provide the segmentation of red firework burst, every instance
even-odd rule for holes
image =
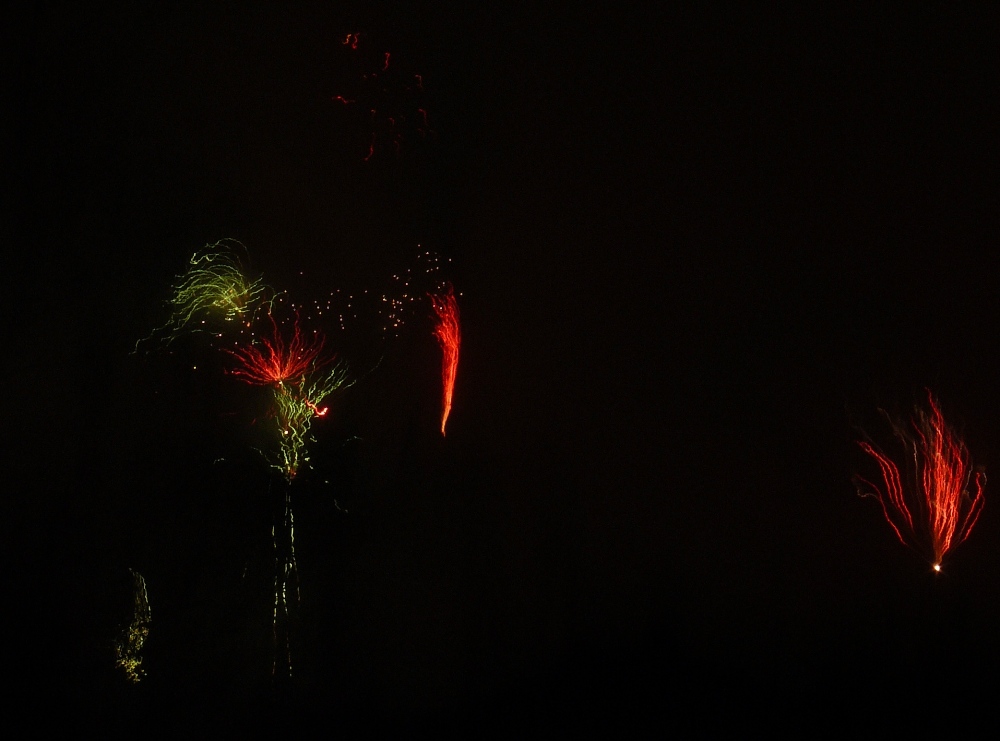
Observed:
[[[878,463],[884,484],[883,489],[858,476],[859,495],[875,497],[881,504],[885,517],[901,542],[926,552],[931,556],[933,570],[940,571],[944,555],[967,538],[981,513],[984,502],[985,473],[971,466],[969,453],[964,443],[944,420],[937,402],[928,390],[929,412],[918,407],[908,424],[890,421],[895,436],[904,448],[906,465],[903,472],[889,456],[868,442],[858,441],[858,445]]]
[[[281,385],[288,380],[298,380],[304,377],[308,371],[318,365],[317,359],[324,346],[324,336],[317,332],[307,333],[302,330],[298,316],[294,318],[290,340],[286,340],[273,316],[269,314],[272,330],[271,338],[261,337],[257,343],[235,350],[227,350],[240,364],[230,372],[248,383],[258,385]]]
[[[451,285],[449,284],[445,293],[440,295],[429,294],[436,317],[434,334],[442,350],[442,402],[441,433],[445,436],[445,428],[452,404],[452,398],[457,370],[461,337],[458,305]]]

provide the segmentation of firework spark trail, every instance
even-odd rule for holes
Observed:
[[[145,671],[141,668],[142,659],[140,653],[149,634],[151,616],[145,580],[142,575],[135,571],[130,569],[133,580],[134,603],[132,620],[128,628],[122,632],[115,644],[116,659],[115,666],[123,669],[126,676],[131,682],[136,683],[145,675]]]
[[[324,337],[317,332],[313,332],[311,337],[303,333],[298,316],[294,320],[291,340],[286,342],[272,314],[268,313],[273,330],[271,338],[261,337],[259,345],[253,344],[246,347],[225,351],[239,361],[239,366],[230,372],[250,384],[261,385],[281,385],[290,380],[302,378],[308,371],[316,366],[318,356],[323,349]]]
[[[279,429],[280,462],[271,464],[284,475],[286,484],[280,543],[277,528],[272,525],[272,535],[275,557],[274,602],[272,622],[274,657],[271,675],[276,676],[279,662],[279,650],[289,678],[292,674],[293,668],[290,640],[292,607],[288,592],[294,587],[294,606],[296,610],[301,601],[295,548],[294,515],[291,499],[290,486],[301,466],[309,462],[306,446],[313,417],[326,415],[328,408],[318,406],[332,393],[345,384],[346,371],[339,366],[312,381],[303,378],[296,384],[278,383],[273,390]]]
[[[294,516],[289,488],[302,466],[308,464],[307,444],[313,418],[327,415],[328,407],[320,406],[332,393],[346,384],[347,370],[340,364],[328,371],[319,371],[320,367],[333,361],[332,357],[323,360],[319,358],[325,339],[318,332],[309,337],[303,333],[297,313],[291,331],[291,338],[286,340],[274,318],[269,314],[273,336],[261,339],[261,345],[226,351],[238,361],[239,366],[230,373],[250,385],[266,385],[271,387],[278,434],[278,459],[271,464],[285,479],[284,505],[280,524],[272,524],[272,539],[275,562],[272,626],[274,656],[271,675],[277,678],[279,663],[283,668],[283,676],[292,677],[291,623],[300,603],[299,581],[295,549]]]
[[[303,464],[308,464],[309,460],[306,446],[313,418],[327,415],[328,407],[319,406],[329,395],[347,384],[347,372],[343,366],[337,366],[325,374],[311,380],[304,376],[295,384],[282,384],[274,388],[274,397],[279,430],[280,463],[274,466],[282,471],[289,481],[295,477]]]
[[[313,417],[325,417],[329,408],[320,406],[327,397],[347,384],[347,372],[345,366],[339,364],[326,371],[319,370],[333,361],[335,357],[319,358],[326,340],[319,331],[308,334],[303,331],[298,313],[296,313],[291,330],[291,339],[286,339],[273,315],[269,314],[272,332],[270,337],[261,337],[258,344],[225,351],[237,360],[237,366],[230,370],[230,374],[251,385],[270,386],[273,392],[274,410],[279,436],[280,464],[273,464],[290,480],[294,478],[302,464],[309,462],[305,450]]]
[[[364,162],[381,159],[391,151],[397,158],[412,149],[420,148],[436,134],[430,127],[423,75],[409,69],[406,60],[373,44],[368,34],[348,33],[339,45],[343,50],[344,66],[352,69],[350,81],[343,82],[348,89],[338,91],[330,96],[353,122],[353,127],[359,135],[359,151]]]
[[[279,322],[274,313],[285,299],[258,280],[247,280],[232,247],[240,243],[225,239],[192,256],[187,271],[177,278],[169,304],[173,307],[170,320],[151,334],[167,331],[171,342],[184,330],[200,329],[210,318],[235,324],[223,351],[235,360],[228,373],[250,385],[268,387],[273,402],[270,417],[275,420],[276,453],[263,453],[271,466],[282,473],[284,489],[282,513],[273,512],[272,539],[275,563],[272,620],[274,658],[271,675],[292,676],[291,636],[301,599],[295,549],[295,526],[290,487],[300,470],[309,463],[308,446],[313,418],[326,416],[329,409],[322,403],[335,391],[348,385],[346,366],[334,363],[334,355],[322,356],[326,340],[320,332],[303,330],[299,308],[291,304],[294,316],[290,322]],[[142,676],[139,653],[148,631],[149,613],[143,578],[136,573],[136,617],[116,645],[118,663],[133,682]],[[352,296],[348,296],[346,307],[337,305],[340,328],[345,329],[345,321],[358,318],[352,310]],[[315,315],[335,310],[333,292],[324,304],[315,301]],[[269,331],[256,332],[262,308],[267,308]],[[216,338],[223,337],[216,324],[210,331]]]
[[[945,554],[966,539],[976,523],[983,507],[985,474],[972,468],[969,453],[965,445],[944,419],[937,402],[928,390],[929,412],[918,407],[908,425],[890,420],[894,435],[906,452],[907,467],[903,476],[895,461],[867,441],[858,441],[858,445],[878,463],[884,484],[883,489],[858,476],[860,496],[874,496],[881,504],[885,517],[901,542],[919,549],[929,549],[934,570],[939,572]]]
[[[281,532],[283,537],[279,543],[277,526],[272,525],[272,540],[275,560],[274,599],[272,621],[272,631],[274,655],[272,666],[272,677],[276,677],[280,662],[288,678],[293,675],[293,666],[291,646],[291,624],[293,612],[297,610],[301,602],[301,597],[295,550],[294,517],[291,500],[291,494],[286,484]],[[294,603],[289,603],[289,590],[294,592]]]
[[[226,239],[206,246],[203,250],[192,255],[185,273],[179,276],[172,288],[172,295],[168,302],[171,309],[171,315],[167,322],[153,331],[150,337],[160,332],[168,333],[168,341],[176,339],[180,332],[197,322],[205,323],[205,317],[215,314],[227,322],[242,321],[267,299],[268,289],[259,279],[253,280],[246,277],[240,260],[234,253],[235,246],[244,247],[235,240]]]
[[[436,318],[434,333],[442,350],[442,403],[441,432],[444,437],[447,420],[451,410],[453,393],[457,370],[461,337],[458,306],[452,287],[449,283],[446,293],[429,295]]]

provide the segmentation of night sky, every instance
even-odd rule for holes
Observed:
[[[446,736],[519,737],[529,729],[707,733],[715,729],[914,729],[987,714],[1000,650],[1000,513],[989,485],[982,519],[935,576],[924,557],[896,541],[875,500],[859,498],[851,478],[871,465],[855,443],[860,429],[882,436],[877,408],[908,412],[931,389],[988,477],[1000,466],[1000,256],[1000,64],[997,16],[976,3],[942,2],[819,11],[809,3],[774,9],[642,10],[643,2],[561,12],[531,3],[234,3],[27,4],[5,21],[4,152],[8,214],[3,220],[7,363],[3,540],[8,549],[8,673],[31,707],[93,729],[323,729],[352,736],[428,728]],[[427,303],[416,306],[399,338],[382,344],[330,330],[328,345],[356,368],[378,365],[332,399],[330,416],[314,423],[313,467],[293,483],[301,599],[292,682],[271,682],[271,528],[279,483],[259,453],[263,396],[225,374],[227,358],[194,336],[132,354],[137,341],[166,320],[171,285],[194,252],[225,237],[244,243],[252,272],[306,302],[335,290],[381,292],[426,249],[451,260],[445,272],[461,294],[463,345],[447,438],[439,435],[440,361]],[[349,32],[392,55],[393,69],[420,76],[432,137],[409,129],[398,154],[386,145],[365,161],[370,130],[333,97],[357,83],[362,63],[341,43]],[[145,576],[153,618],[140,683],[132,686],[114,666],[113,639],[131,617],[131,568]],[[411,105],[397,87],[380,104]]]

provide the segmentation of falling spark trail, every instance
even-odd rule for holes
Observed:
[[[856,477],[859,495],[876,497],[886,519],[901,542],[928,553],[934,571],[940,571],[943,558],[953,548],[965,540],[975,525],[983,509],[985,476],[982,470],[972,468],[969,453],[964,443],[944,420],[937,402],[928,390],[929,412],[918,407],[909,424],[890,421],[894,435],[905,451],[906,466],[903,473],[892,458],[869,442],[858,440],[858,445],[878,464],[883,482],[882,488],[860,477]]]
[[[277,678],[280,665],[284,677],[289,678],[293,675],[293,666],[291,642],[291,624],[301,603],[301,597],[295,549],[294,517],[289,486],[286,481],[280,531],[277,525],[272,525],[272,541],[275,561],[274,584],[274,598],[272,620],[273,657],[272,670],[272,677]],[[290,600],[290,596],[294,596],[294,601]]]
[[[434,332],[442,351],[442,400],[441,433],[445,436],[446,424],[450,413],[459,357],[461,339],[459,310],[452,286],[448,284],[445,294],[429,294],[436,317]]]

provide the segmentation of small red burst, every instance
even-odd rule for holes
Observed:
[[[291,338],[287,342],[272,315],[268,314],[272,327],[272,334],[270,338],[262,337],[258,343],[234,350],[227,350],[240,364],[230,372],[248,383],[259,385],[280,385],[287,381],[301,379],[309,370],[317,365],[317,359],[324,345],[324,337],[318,333],[307,334],[303,332],[297,315],[293,323]]]
[[[918,408],[908,425],[890,421],[896,439],[904,447],[906,467],[903,474],[891,458],[868,442],[859,441],[858,445],[878,463],[884,484],[883,490],[863,478],[857,477],[861,496],[874,496],[881,504],[885,517],[901,542],[919,549],[927,549],[935,571],[940,571],[941,560],[949,550],[966,539],[977,521],[984,503],[985,473],[972,468],[968,451],[964,443],[944,420],[936,401],[928,390],[929,411]]]
[[[359,156],[365,162],[382,160],[389,154],[400,157],[422,151],[435,134],[428,125],[426,92],[422,75],[415,73],[408,58],[383,49],[374,39],[367,37],[361,42],[359,34],[351,33],[342,38],[343,78],[338,81],[336,90],[331,92],[331,99],[339,103]]]
[[[445,293],[439,295],[429,294],[436,317],[434,332],[442,351],[442,382],[443,390],[441,428],[442,435],[445,435],[445,428],[452,404],[452,399],[457,370],[461,337],[458,305],[451,285],[449,284]]]

